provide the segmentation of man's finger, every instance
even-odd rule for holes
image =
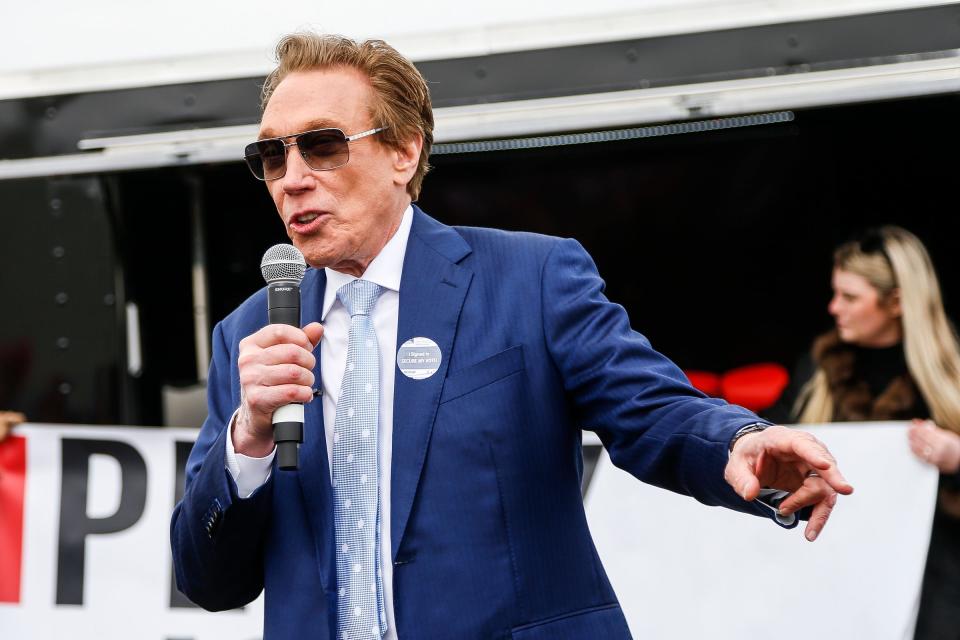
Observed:
[[[295,364],[280,364],[271,366],[264,367],[260,382],[262,386],[280,386],[290,384],[308,387],[312,388],[315,381],[315,376],[310,370]]]
[[[265,365],[294,364],[311,371],[316,366],[316,357],[312,352],[297,345],[289,344],[277,344],[262,350],[262,352],[257,357],[258,362]]]
[[[261,329],[249,337],[253,343],[261,348],[265,348],[279,344],[295,344],[308,351],[313,351],[315,345],[310,340],[304,331],[296,327],[280,324],[271,324]]]
[[[314,350],[318,344],[319,345],[321,339],[325,328],[318,322],[314,322],[305,326],[303,330],[308,339],[313,344]]]
[[[809,477],[804,480],[804,484],[782,501],[778,508],[781,515],[788,515],[797,511],[807,506],[814,505],[837,494],[822,478],[813,477]]]
[[[818,469],[826,469],[837,462],[822,443],[810,434],[803,432],[798,432],[797,437],[793,438],[791,445],[794,453],[801,459]]]
[[[805,536],[808,541],[812,542],[816,540],[827,523],[838,498],[836,493],[834,493],[815,505],[810,518],[805,529]]]
[[[253,410],[261,414],[271,414],[280,407],[292,403],[310,403],[313,398],[312,390],[308,387],[302,385],[287,384],[267,387],[257,387],[249,391],[246,400]]]
[[[760,488],[759,480],[756,476],[751,464],[745,455],[735,455],[728,463],[725,472],[725,479],[742,498],[748,502],[756,499],[759,494]]]
[[[796,438],[793,444],[793,450],[798,457],[815,469],[823,480],[839,493],[846,495],[853,493],[853,487],[843,476],[837,467],[836,462],[825,446],[813,437],[806,437]]]

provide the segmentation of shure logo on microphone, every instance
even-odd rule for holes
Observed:
[[[291,287],[276,287],[275,286],[274,291],[291,291],[294,289]]]

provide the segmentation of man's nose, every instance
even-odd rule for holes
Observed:
[[[285,173],[281,181],[284,191],[289,192],[297,192],[302,191],[311,187],[313,183],[313,170],[308,166],[303,158],[297,145],[292,145],[286,149],[285,168]]]
[[[837,296],[833,296],[828,305],[828,311],[832,316],[836,316],[839,312],[838,308],[839,304],[838,301]]]

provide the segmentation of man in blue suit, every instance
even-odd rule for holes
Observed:
[[[214,611],[242,606],[266,590],[265,638],[538,639],[629,638],[629,629],[590,538],[581,498],[581,428],[597,432],[615,463],[647,483],[793,526],[799,510],[812,507],[806,538],[813,540],[824,526],[839,494],[852,492],[827,450],[810,435],[766,424],[750,412],[696,392],[678,369],[631,328],[624,309],[606,299],[594,264],[578,242],[530,234],[444,226],[415,206],[432,141],[433,118],[426,84],[413,65],[384,43],[296,33],[278,45],[279,65],[266,82],[260,139],[246,150],[253,175],[265,181],[286,229],[310,266],[302,282],[302,329],[267,323],[265,291],[255,294],[216,327],[209,381],[209,414],[188,463],[185,495],[173,514],[171,534],[178,585],[194,602]],[[274,468],[271,414],[295,402],[306,403],[299,471]]]

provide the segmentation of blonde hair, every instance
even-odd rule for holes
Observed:
[[[278,42],[275,52],[277,66],[267,77],[261,92],[261,110],[265,108],[277,86],[289,74],[298,71],[339,67],[355,68],[367,76],[377,97],[370,114],[374,127],[386,127],[377,137],[383,144],[398,149],[415,136],[422,136],[423,144],[416,172],[407,186],[407,191],[414,201],[418,198],[424,177],[429,170],[428,158],[432,146],[434,121],[430,96],[426,81],[413,64],[383,40],[369,40],[358,42],[344,36],[299,32],[284,37]]]
[[[895,225],[879,228],[876,248],[864,247],[865,242],[849,242],[838,248],[834,256],[834,267],[862,276],[878,291],[880,301],[899,292],[902,313],[903,343],[908,370],[938,425],[960,433],[960,351],[956,335],[946,318],[939,283],[928,253],[918,237]],[[800,394],[796,408],[803,407],[799,422],[828,422],[834,419],[834,406],[825,372],[820,367]]]

